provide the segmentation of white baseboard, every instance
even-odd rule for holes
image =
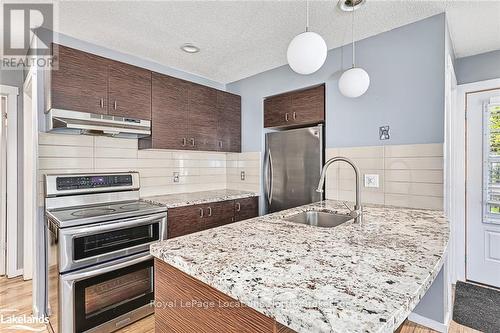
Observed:
[[[427,327],[439,332],[444,333],[448,332],[449,320],[449,314],[447,317],[446,324],[441,323],[437,321],[422,316],[416,313],[412,312],[408,317],[408,321],[409,320],[420,325]]]
[[[7,278],[12,278],[17,277],[23,275],[23,269],[17,269],[14,271],[6,274]]]

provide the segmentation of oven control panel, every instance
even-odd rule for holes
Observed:
[[[128,174],[121,175],[103,175],[67,176],[60,176],[56,178],[56,186],[58,191],[64,190],[87,189],[109,187],[131,186],[133,183],[132,175]]]

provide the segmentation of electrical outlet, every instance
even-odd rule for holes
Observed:
[[[173,172],[173,182],[175,183],[179,183],[179,172]]]
[[[374,188],[379,188],[379,175],[377,174],[365,174],[364,177],[364,185],[365,187]]]
[[[379,127],[379,139],[382,140],[386,140],[390,139],[390,135],[389,133],[390,127],[388,126],[383,126]]]
[[[246,171],[241,171],[240,176],[241,180],[244,181],[246,177],[245,172]]]

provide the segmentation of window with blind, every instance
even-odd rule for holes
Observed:
[[[500,223],[500,100],[496,101],[491,100],[485,107],[484,128],[484,144],[483,163],[484,167],[483,174],[483,179],[484,183],[483,190],[484,215],[483,220],[487,223]]]

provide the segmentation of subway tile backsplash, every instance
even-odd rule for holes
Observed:
[[[409,207],[414,208],[443,209],[443,144],[416,144],[414,145],[401,145],[362,147],[334,148],[326,149],[327,159],[338,155],[351,158],[357,164],[360,169],[362,180],[362,201],[368,203],[382,204]],[[332,199],[354,201],[355,194],[354,190],[355,186],[354,172],[347,166],[339,163],[329,169],[327,176],[326,197]],[[379,188],[364,187],[364,174],[375,174],[379,176]]]
[[[139,171],[141,178],[141,195],[145,196],[222,189],[227,188],[259,192],[260,162],[260,153],[240,153],[198,152],[166,150],[137,150],[137,140],[113,138],[55,134],[40,132],[39,137],[39,203],[43,202],[43,175],[49,173],[70,173]],[[237,180],[231,175],[239,174],[241,170],[245,171],[247,176],[245,181]],[[179,173],[179,182],[174,182],[174,172]]]

